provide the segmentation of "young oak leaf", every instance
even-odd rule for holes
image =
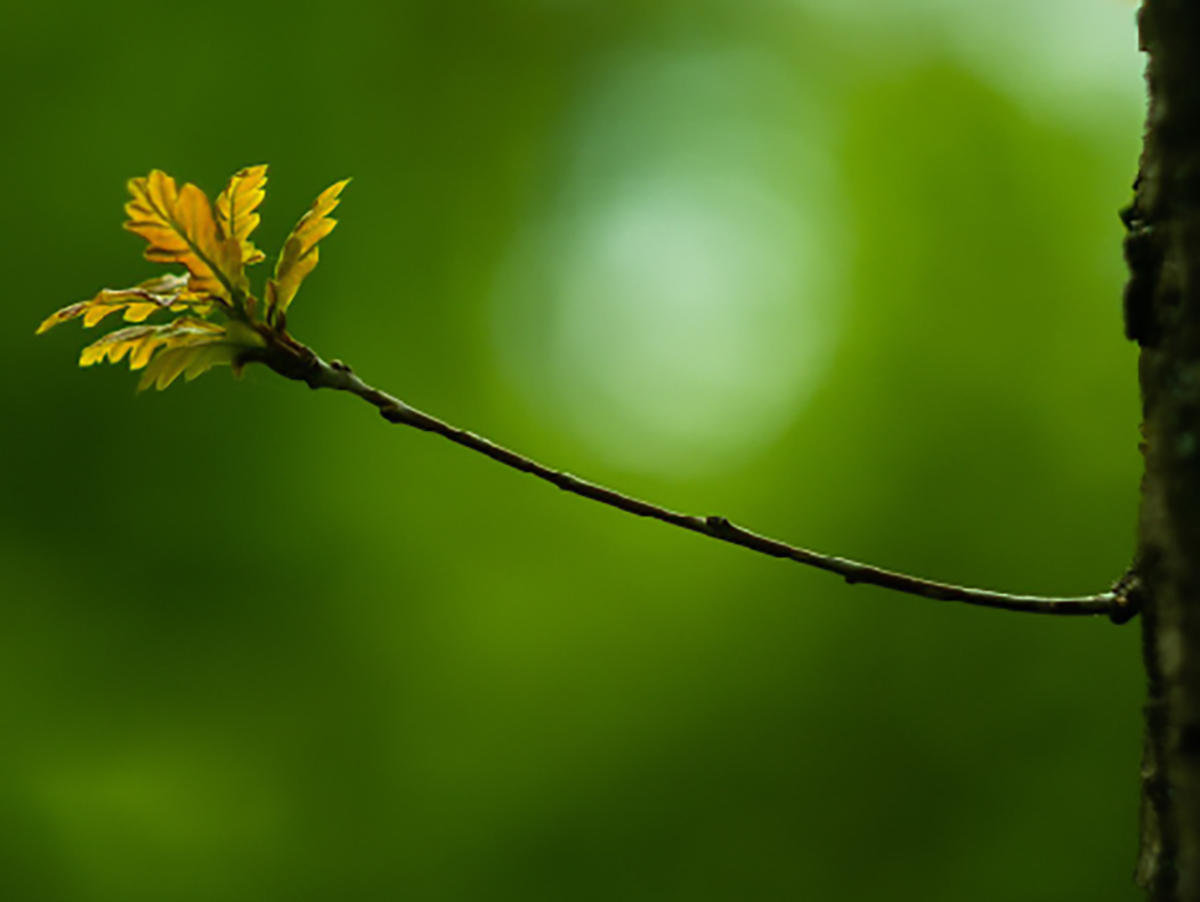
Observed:
[[[189,276],[167,274],[143,282],[132,288],[119,290],[103,289],[92,299],[67,306],[54,313],[40,324],[36,334],[40,334],[61,323],[82,317],[84,327],[91,328],[112,313],[124,310],[124,319],[128,322],[140,323],[153,313],[163,310],[178,312],[189,310],[199,315],[206,315],[212,308],[212,301],[206,296],[189,291]]]
[[[226,306],[236,307],[243,303],[247,284],[244,276],[240,243],[219,233],[208,198],[200,189],[189,183],[178,189],[174,179],[159,170],[153,170],[148,176],[131,179],[127,185],[133,198],[124,206],[128,217],[124,227],[147,240],[146,258],[152,261],[183,264],[191,275],[191,287],[194,292],[208,294]]]
[[[155,351],[165,347],[177,347],[195,343],[223,339],[225,332],[223,325],[197,318],[181,317],[167,324],[141,325],[123,328],[109,333],[82,350],[80,360],[80,366],[90,366],[108,359],[112,363],[118,363],[128,355],[131,370],[141,369],[147,365]]]
[[[266,255],[247,239],[259,223],[261,218],[255,211],[265,197],[267,165],[259,165],[242,169],[231,177],[225,189],[218,197],[215,204],[217,223],[223,237],[235,239],[239,243],[242,266],[261,262]]]
[[[328,216],[340,203],[338,196],[351,179],[347,179],[335,183],[320,194],[309,210],[302,217],[288,237],[277,261],[274,278],[267,281],[266,302],[268,321],[273,322],[286,312],[302,281],[316,267],[319,257],[318,242],[332,231],[338,222]]]
[[[130,370],[146,368],[137,390],[143,390],[153,384],[160,390],[166,388],[181,373],[185,372],[189,381],[214,366],[220,364],[235,364],[238,357],[251,349],[264,347],[265,343],[257,333],[240,323],[232,322],[224,325],[191,317],[180,317],[168,324],[132,326],[109,333],[83,350],[80,359],[80,366],[90,366],[106,359],[115,365],[128,355]]]
[[[186,381],[190,381],[217,365],[234,364],[241,349],[236,345],[223,341],[210,341],[164,350],[158,353],[146,367],[139,382],[138,391],[143,391],[153,384],[157,390],[165,390],[182,372]]]
[[[104,289],[92,299],[64,307],[39,324],[38,334],[69,320],[82,319],[85,327],[92,327],[114,312],[123,312],[125,321],[138,324],[111,332],[81,351],[80,366],[89,366],[106,360],[115,364],[128,357],[131,370],[143,370],[139,391],[152,385],[163,390],[182,374],[188,381],[219,364],[232,364],[236,375],[247,362],[260,361],[292,377],[312,362],[312,352],[287,334],[284,314],[302,281],[318,262],[317,244],[337,225],[328,215],[339,204],[338,196],[349,180],[338,182],[322,193],[290,234],[267,287],[268,307],[260,308],[250,293],[244,267],[265,258],[249,239],[260,220],[256,210],[265,197],[266,165],[243,168],[233,176],[213,206],[201,190],[190,183],[178,188],[174,179],[157,169],[128,183],[132,198],[126,205],[126,229],[148,240],[147,259],[184,265],[187,275],[166,274],[123,290]],[[164,324],[144,324],[144,319],[161,310],[187,314]]]
[[[236,375],[240,375],[247,351],[264,348],[266,341],[255,331],[237,320],[225,324],[222,332],[209,335],[198,332],[192,335],[179,334],[170,336],[162,348],[146,365],[137,390],[142,391],[153,385],[160,391],[166,388],[181,374],[190,382],[213,367],[219,365],[231,365]],[[202,320],[203,325],[210,327],[214,324]]]

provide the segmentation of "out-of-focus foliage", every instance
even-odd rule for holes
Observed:
[[[333,173],[356,174],[355,210],[288,317],[290,331],[405,400],[569,470],[699,514],[720,514],[788,540],[941,579],[1041,594],[1095,592],[1121,573],[1131,549],[1138,474],[1135,350],[1122,340],[1120,222],[1139,148],[1141,106],[1131,11],[1104,0],[946,3],[719,0],[155,4],[121,0],[105,4],[15,4],[0,31],[7,216],[0,248],[6,284],[0,365],[0,898],[17,902],[380,899],[458,900],[1133,899],[1142,686],[1136,628],[945,607],[841,582],[572,499],[429,436],[388,426],[353,397],[308,390],[262,369],[137,397],[122,372],[64,366],[79,337],[66,328],[31,337],[47,309],[111,283],[172,296],[118,222],[124,178],[157,167],[214,187],[246,160],[270,160],[275,178],[244,260],[275,246]],[[145,28],[174,37],[153,78],[145,54],[112,52]],[[1118,13],[1127,46],[1107,72],[1105,26]]]

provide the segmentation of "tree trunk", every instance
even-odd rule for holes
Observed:
[[[1200,2],[1196,0],[1145,0],[1139,19],[1141,47],[1148,53],[1149,114],[1134,204],[1126,213],[1126,255],[1132,272],[1124,300],[1128,337],[1139,342],[1145,467],[1136,570],[1141,583],[1144,651],[1148,679],[1141,840],[1137,877],[1153,901],[1200,900],[1200,553],[1200,316]]]

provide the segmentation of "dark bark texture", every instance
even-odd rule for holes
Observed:
[[[1200,900],[1200,0],[1145,0],[1139,20],[1141,46],[1148,54],[1149,113],[1134,202],[1124,215],[1128,232],[1125,248],[1131,274],[1125,297],[1126,332],[1141,345],[1139,372],[1142,395],[1145,469],[1136,569],[1141,584],[1144,650],[1148,678],[1141,837],[1137,879],[1155,902]]]

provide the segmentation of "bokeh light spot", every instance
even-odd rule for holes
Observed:
[[[515,247],[498,291],[499,334],[521,382],[599,452],[619,467],[679,475],[717,470],[743,461],[775,438],[803,405],[822,373],[835,335],[839,241],[833,214],[834,181],[824,150],[828,129],[816,109],[783,99],[796,90],[785,67],[762,55],[689,53],[623,57],[584,101],[568,138],[562,186]],[[528,304],[524,317],[513,307]]]

